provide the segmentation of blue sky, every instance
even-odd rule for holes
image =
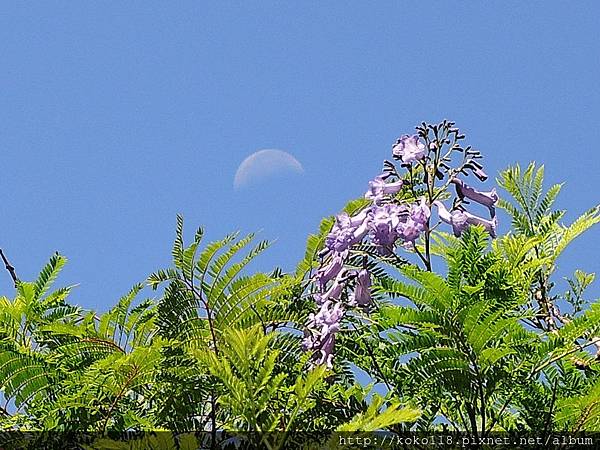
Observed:
[[[190,231],[202,223],[210,240],[234,230],[261,230],[260,237],[278,239],[260,263],[291,268],[302,253],[306,235],[315,229],[321,217],[338,211],[346,201],[363,193],[368,180],[378,173],[394,139],[424,120],[453,119],[485,156],[486,169],[490,174],[512,163],[545,162],[548,182],[567,181],[559,205],[568,208],[568,219],[599,202],[600,130],[600,43],[597,32],[598,2],[418,2],[56,2],[4,2],[0,7],[0,191],[0,243],[24,280],[32,278],[56,249],[71,259],[61,279],[64,284],[81,283],[72,300],[102,310],[154,270],[168,265],[177,211],[183,213]],[[251,153],[267,147],[288,151],[302,163],[305,173],[279,176],[235,192],[232,179],[240,162]],[[562,260],[564,273],[578,267],[597,272],[600,229],[595,229],[575,243]],[[0,275],[0,293],[13,295],[9,277]]]

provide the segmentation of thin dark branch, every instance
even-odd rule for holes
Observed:
[[[552,389],[552,397],[551,402],[546,421],[545,420],[544,431],[544,436],[547,436],[547,434],[552,424],[555,404],[558,386],[558,380],[559,379],[555,380],[554,385]]]
[[[0,404],[0,415],[6,417],[11,417],[11,415],[5,407],[2,407]]]
[[[393,389],[381,367],[378,362],[374,354],[369,342],[365,339],[364,340],[365,346],[368,354],[372,361],[374,366],[380,377],[383,382],[388,390],[388,392],[393,392]],[[355,324],[351,323],[355,331],[359,331]]]
[[[136,365],[134,365],[132,373],[128,376],[124,383],[119,392],[111,404],[107,412],[102,428],[102,432],[105,433],[110,419],[118,403],[122,399],[126,392],[130,384],[133,380],[140,372],[140,368]]]
[[[0,256],[5,265],[5,267],[11,276],[12,279],[14,283],[15,288],[18,286],[19,280],[14,267],[11,265],[4,253],[2,249],[0,249]]]

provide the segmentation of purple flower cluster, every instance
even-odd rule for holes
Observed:
[[[331,231],[326,238],[325,243],[327,249],[334,254],[333,261],[339,264],[341,254],[348,251],[352,245],[362,242],[368,237],[378,248],[382,254],[388,254],[393,251],[396,244],[400,239],[402,246],[413,247],[415,242],[427,226],[430,216],[430,210],[424,197],[417,203],[411,205],[388,202],[382,203],[389,192],[397,193],[397,187],[390,191],[380,189],[385,193],[372,196],[373,189],[366,192],[365,198],[372,199],[374,203],[356,215],[351,217],[346,213],[339,214]],[[378,177],[369,183],[379,183],[382,177]],[[319,273],[328,274],[327,269],[320,269]],[[399,186],[398,182],[389,184]]]
[[[348,271],[344,267],[344,261],[348,254],[348,250],[341,253],[334,252],[328,264],[322,267],[317,271],[316,278],[319,285],[319,293],[315,294],[314,298],[319,308],[316,314],[310,313],[303,343],[304,350],[311,350],[315,352],[314,363],[318,365],[325,364],[329,367],[332,367],[333,352],[336,332],[340,330],[340,323],[345,312],[345,308],[340,300],[346,282],[349,277]]]
[[[351,307],[368,307],[371,302],[370,288],[371,284],[371,274],[365,269],[358,271],[349,271],[344,268],[345,259],[348,255],[348,251],[341,253],[332,252],[328,263],[322,266],[317,272],[315,277],[319,286],[319,290],[313,297],[319,308],[317,312],[309,315],[303,343],[303,348],[314,352],[313,363],[317,365],[325,364],[332,368],[333,353],[336,333],[340,330],[340,324],[346,310],[341,298],[342,293],[350,280],[356,279],[354,290],[348,297],[347,305]]]
[[[497,219],[494,208],[498,200],[497,191],[481,192],[471,187],[455,176],[460,170],[449,175],[447,185],[454,184],[460,202],[449,211],[441,201],[422,196],[415,202],[398,201],[396,197],[406,186],[410,186],[411,194],[415,192],[409,182],[400,178],[396,171],[389,171],[370,180],[368,189],[364,196],[371,203],[355,215],[351,216],[345,212],[338,215],[332,228],[325,240],[325,248],[320,254],[322,263],[313,277],[318,290],[313,296],[319,310],[309,315],[303,343],[304,350],[313,352],[313,364],[332,366],[336,333],[341,329],[341,322],[347,310],[353,307],[367,308],[371,303],[371,275],[367,269],[358,270],[346,268],[353,246],[360,243],[369,242],[375,246],[381,255],[389,255],[394,253],[398,245],[408,249],[414,249],[420,236],[430,228],[431,206],[437,206],[439,220],[452,226],[454,234],[458,237],[469,225],[482,225],[492,237],[496,236]],[[418,136],[404,135],[393,146],[393,157],[401,160],[404,168],[416,163],[425,169],[430,162],[426,145],[419,141]],[[491,219],[481,218],[466,211],[462,205],[468,200],[473,201],[485,206],[490,210]],[[488,178],[480,164],[471,159],[467,164],[478,179]],[[389,181],[390,175],[394,175],[395,181]],[[353,283],[353,292],[347,292]],[[429,148],[436,152],[435,146]]]
[[[318,365],[325,364],[329,367],[332,367],[333,351],[335,340],[335,334],[340,328],[340,322],[344,314],[344,309],[341,303],[328,300],[320,304],[320,310],[315,314],[309,314],[308,327],[311,332],[304,340],[304,348],[318,350],[318,356],[314,363]]]
[[[317,312],[309,316],[303,344],[305,350],[314,352],[313,364],[325,364],[332,368],[333,353],[336,333],[340,330],[340,323],[348,307],[368,307],[371,303],[371,275],[368,270],[346,270],[345,264],[350,254],[351,247],[368,239],[377,246],[381,254],[391,254],[399,241],[404,246],[412,246],[426,227],[431,213],[424,198],[419,202],[410,206],[384,202],[388,196],[396,194],[402,187],[402,182],[385,183],[382,177],[377,177],[369,183],[371,189],[364,195],[374,203],[353,216],[343,213],[338,215],[330,232],[326,237],[322,263],[314,277],[318,289],[313,297],[319,308]],[[346,307],[341,297],[350,281],[354,281],[354,290],[346,296]]]

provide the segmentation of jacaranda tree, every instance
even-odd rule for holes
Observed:
[[[575,238],[600,221],[600,209],[595,206],[569,225],[563,223],[564,211],[553,209],[561,184],[544,189],[544,166],[511,167],[498,174],[497,185],[504,191],[477,186],[487,180],[480,152],[467,145],[452,121],[419,125],[416,134],[403,136],[393,145],[391,159],[384,161],[382,173],[369,182],[365,197],[351,201],[338,216],[323,219],[318,232],[308,238],[306,253],[294,271],[252,272],[250,263],[271,244],[235,234],[204,245],[202,228],[186,244],[182,217],[178,217],[171,266],[157,271],[135,286],[106,313],[83,310],[67,301],[72,287],[51,289],[66,259],[56,253],[33,282],[20,281],[5,255],[1,254],[15,285],[15,294],[0,298],[0,387],[4,404],[0,411],[0,425],[17,445],[36,447],[30,431],[89,432],[86,448],[102,448],[104,433],[131,431],[170,431],[163,434],[143,434],[122,448],[223,448],[241,444],[230,441],[234,433],[249,448],[312,448],[301,432],[313,432],[312,438],[327,444],[330,432],[456,430],[484,438],[494,431],[600,431],[600,305],[585,296],[595,276],[580,269],[563,284],[558,276],[559,256]],[[510,218],[510,223],[498,224],[499,209]]]

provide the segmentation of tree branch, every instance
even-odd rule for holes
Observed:
[[[5,267],[9,273],[14,283],[14,287],[16,288],[18,286],[19,280],[14,267],[12,266],[6,257],[2,249],[0,247],[0,256],[5,265]]]

